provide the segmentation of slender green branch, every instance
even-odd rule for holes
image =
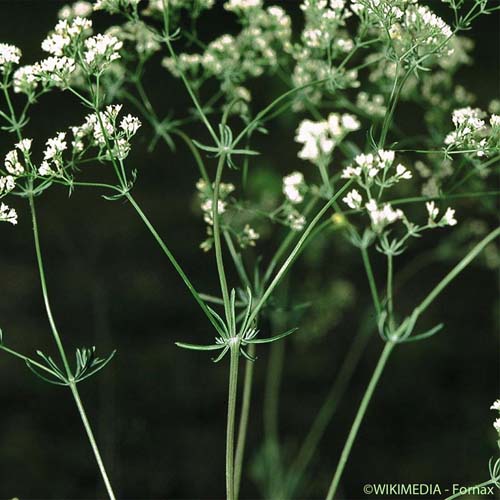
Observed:
[[[172,46],[170,38],[169,15],[169,4],[168,0],[163,0],[163,20],[165,33],[164,40],[168,50],[171,56],[177,65],[177,69],[186,89],[198,112],[202,120],[214,141],[218,144],[219,140],[202,107],[183,71],[179,68],[177,56]]]
[[[368,252],[366,247],[362,246],[361,251],[363,262],[365,270],[368,280],[373,302],[377,313],[377,318],[380,314],[382,309],[377,287],[374,276]]]
[[[387,285],[386,283],[387,290],[387,309],[388,317],[390,324],[393,324],[393,264],[393,258],[392,254],[387,254]]]
[[[53,372],[43,364],[39,363],[31,358],[9,348],[2,344],[0,344],[0,349],[13,356],[23,360],[24,361],[50,374],[53,374]]]
[[[364,320],[352,342],[325,400],[311,426],[287,475],[286,490],[285,498],[292,498],[303,479],[305,471],[313,459],[314,453],[318,446],[330,422],[346,392],[350,381],[357,367],[370,338],[373,322]]]
[[[55,341],[62,361],[73,397],[76,404],[90,443],[110,500],[115,500],[115,496],[97,445],[93,432],[82,403],[62,342],[53,317],[49,299],[43,262],[34,200],[33,196],[30,192],[29,201],[32,218],[34,242],[42,291],[46,312],[52,332]]]
[[[238,434],[234,465],[234,492],[235,500],[238,500],[240,488],[243,466],[244,454],[245,450],[250,411],[254,372],[255,362],[246,359],[241,409],[240,412],[240,419],[238,429]],[[255,344],[251,344],[248,348],[248,354],[251,358],[255,357]],[[272,345],[282,344],[281,342],[277,342]]]
[[[227,500],[236,500],[234,485],[234,444],[235,422],[237,391],[238,370],[239,358],[239,343],[232,343],[230,351],[230,368],[228,394],[227,431],[226,429],[226,492]]]
[[[371,399],[386,364],[395,345],[393,342],[387,342],[382,352],[359,407],[344,447],[325,500],[333,500],[346,464],[352,449],[353,445]]]
[[[219,327],[207,307],[205,303],[185,273],[173,254],[154,227],[133,197],[128,191],[125,195],[135,210],[150,232],[181,278],[196,301],[209,320],[218,332]]]
[[[319,211],[306,229],[293,249],[257,303],[250,316],[249,322],[253,321],[269,297],[285,275],[291,265],[294,261],[296,256],[300,251],[302,246],[310,234],[326,212],[350,185],[352,181],[349,181],[339,190],[335,194]]]
[[[500,227],[498,227],[492,231],[475,246],[433,289],[420,304],[416,309],[418,315],[422,314],[436,298],[481,252],[484,248],[498,237],[500,236]]]
[[[220,184],[226,156],[223,153],[219,158],[217,167],[216,176],[213,188],[212,207],[213,231],[213,235],[215,252],[217,269],[219,278],[227,323],[230,325],[231,310],[229,292],[225,271],[222,252],[221,237],[219,213],[218,209]]]

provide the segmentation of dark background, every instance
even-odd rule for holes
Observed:
[[[54,187],[37,200],[42,241],[53,308],[67,350],[96,344],[100,353],[119,350],[113,362],[97,376],[79,386],[119,498],[152,499],[223,498],[227,359],[215,366],[204,353],[180,351],[174,344],[175,340],[206,342],[213,333],[182,283],[131,208],[122,202],[107,202],[92,191],[77,190],[68,201],[66,190]],[[445,331],[431,340],[399,347],[390,361],[366,417],[344,475],[342,498],[363,499],[363,483],[439,483],[443,488],[487,480],[487,460],[496,450],[490,405],[498,396],[497,273],[483,264],[471,265],[426,314],[425,324],[446,323]],[[0,353],[0,498],[77,499],[105,497],[101,481],[69,391],[36,380],[20,361]],[[352,304],[331,328],[308,339],[308,324],[304,319],[296,339],[287,342],[280,406],[280,437],[291,451],[300,442],[328,390],[359,323],[360,312],[370,307],[370,298],[359,260],[345,242],[333,235],[316,250],[322,258],[318,268],[314,252],[297,263],[290,285],[317,299],[332,280],[348,280],[353,284]],[[175,155],[162,143],[151,156],[144,153],[150,131],[145,127],[137,137],[130,161],[140,172],[134,193],[200,290],[218,293],[213,255],[197,249],[205,230],[200,216],[191,209],[197,173],[189,154],[180,144]],[[44,311],[35,260],[28,210],[23,200],[14,201],[21,218],[18,227],[2,224],[0,254],[0,323],[7,345],[27,354],[40,349],[57,357]],[[360,365],[321,444],[303,498],[322,498],[326,490],[357,407],[383,344],[374,332]],[[24,64],[41,58],[40,42],[54,25],[61,1],[0,1],[0,40],[22,47]],[[460,72],[461,83],[479,96],[478,105],[485,107],[498,93],[499,17],[482,17],[468,35],[476,40],[475,65]],[[29,128],[41,148],[46,138],[80,120],[84,112],[68,93],[53,92],[33,108],[38,112]],[[251,473],[263,438],[263,396],[269,348],[259,348],[242,498],[262,497]],[[275,168],[277,173],[307,168],[296,156],[298,148],[292,141],[294,123],[278,120],[270,125],[271,138],[259,145],[263,155],[258,168]],[[151,64],[144,82],[157,109],[166,112],[173,107],[181,117],[189,103],[179,82]],[[408,310],[460,257],[456,254],[433,263],[407,281],[398,297],[402,310]],[[218,10],[209,14],[201,29],[214,36],[232,22],[230,15]],[[401,265],[441,243],[446,231],[419,241],[401,261]],[[255,110],[271,100],[277,90],[271,86],[256,94]],[[11,147],[11,139],[2,134],[2,155]],[[195,126],[191,132],[203,142],[204,130]],[[268,253],[279,238],[263,246]],[[475,210],[474,201],[461,211]],[[420,116],[408,115],[409,124]]]

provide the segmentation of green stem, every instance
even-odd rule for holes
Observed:
[[[213,318],[211,313],[191,282],[185,273],[173,254],[158,233],[147,217],[138,204],[129,192],[124,195],[129,201],[156,241],[175,269],[202,310],[215,328],[218,331],[219,327]]]
[[[387,306],[388,318],[392,328],[393,325],[393,285],[393,257],[390,253],[387,257]]]
[[[345,467],[361,424],[376,387],[395,344],[391,342],[387,342],[382,352],[372,376],[362,400],[356,415],[344,447],[338,464],[327,495],[326,500],[333,500],[336,492]]]
[[[495,239],[500,236],[500,227],[498,227],[492,231],[475,246],[435,287],[427,296],[416,309],[418,315],[422,314],[442,291],[472,262],[485,247]]]
[[[376,311],[378,317],[381,312],[381,308],[380,301],[376,284],[372,268],[367,249],[362,245],[361,251],[366,274],[368,279],[371,293],[373,301]]]
[[[224,306],[225,313],[228,326],[231,324],[231,308],[229,294],[223,259],[222,252],[221,238],[220,223],[218,209],[220,183],[225,162],[225,156],[223,153],[219,158],[217,167],[216,176],[213,189],[212,198],[213,235],[217,269],[218,272]],[[232,334],[236,332],[231,332]]]
[[[75,381],[71,380],[69,386],[78,409],[82,422],[84,426],[96,460],[102,475],[108,495],[111,500],[115,500],[115,496],[103,462],[101,456],[100,452],[93,433],[92,428],[88,419],[79,394]]]
[[[23,360],[27,363],[28,363],[52,375],[54,375],[52,371],[42,364],[24,355],[5,346],[0,344],[0,349],[13,356]]]
[[[235,500],[239,498],[239,494],[243,465],[243,461],[246,443],[246,439],[249,419],[254,370],[255,363],[249,360],[247,360],[245,364],[245,375],[243,389],[242,401],[240,418],[238,430],[238,435],[236,449],[234,471],[234,492]],[[250,344],[248,351],[249,356],[254,357],[255,355],[255,344]]]
[[[332,386],[305,439],[287,475],[288,479],[286,487],[286,498],[293,498],[296,489],[300,486],[305,471],[310,463],[319,444],[340,402],[344,396],[352,376],[371,337],[369,335],[372,331],[372,320],[363,322],[361,327],[358,331],[346,355]]]
[[[306,229],[293,249],[261,297],[250,315],[249,322],[251,323],[255,318],[271,294],[286,274],[289,268],[294,261],[302,246],[322,217],[327,211],[350,185],[352,181],[351,179],[339,190],[335,194],[319,211]]]
[[[227,500],[236,500],[234,485],[234,445],[235,423],[237,392],[238,367],[239,359],[239,343],[232,343],[230,351],[230,368],[228,394],[227,430],[226,433],[226,492]]]
[[[105,468],[89,422],[84,409],[63,345],[53,317],[49,299],[43,262],[34,200],[33,195],[29,194],[29,201],[32,218],[34,242],[42,291],[46,312],[54,339],[65,369],[71,391],[85,429],[106,488],[110,500],[115,500],[115,496]]]

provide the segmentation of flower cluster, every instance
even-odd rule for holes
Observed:
[[[467,150],[474,153],[479,157],[487,155],[491,149],[497,149],[500,145],[500,115],[492,114],[489,120],[489,126],[485,120],[487,113],[477,108],[465,107],[454,111],[451,118],[456,129],[447,135],[444,141],[448,151],[455,150]]]
[[[65,5],[59,10],[58,14],[58,18],[61,19],[71,20],[77,17],[90,17],[93,11],[93,8],[91,3],[83,0],[79,0],[71,5]]]
[[[296,132],[295,140],[303,145],[302,149],[298,154],[299,158],[315,163],[329,157],[333,150],[337,145],[347,134],[360,128],[360,124],[356,117],[350,114],[343,114],[331,113],[326,120],[316,122],[306,119],[301,122]]]
[[[106,69],[113,61],[120,58],[119,50],[123,47],[123,42],[114,36],[107,34],[99,34],[85,40],[85,51],[84,56],[85,62],[90,72],[95,74],[100,73]]]
[[[300,7],[305,16],[305,22],[301,37],[301,42],[294,45],[292,52],[293,57],[296,63],[292,77],[293,84],[297,87],[303,86],[317,80],[330,79],[336,86],[344,88],[358,86],[357,72],[336,69],[332,64],[334,60],[344,56],[354,49],[354,42],[345,28],[346,20],[353,14],[347,9],[345,0],[304,0]],[[317,87],[308,87],[300,92],[293,107],[297,110],[303,107],[302,100],[307,99],[316,104],[320,101],[324,91]]]
[[[382,36],[386,35],[391,42],[393,48],[402,56],[419,58],[425,53],[437,53],[452,54],[452,49],[447,45],[453,35],[451,28],[438,16],[426,6],[419,5],[417,0],[394,0],[390,2],[381,0],[356,0],[350,8],[365,22],[379,30]]]
[[[118,124],[118,117],[123,105],[109,105],[97,115],[97,113],[93,113],[86,116],[85,121],[82,125],[71,127],[74,138],[72,142],[73,154],[80,156],[90,147],[97,147],[100,151],[100,155],[109,160],[111,153],[116,159],[124,160],[130,151],[130,140],[137,132],[141,125],[141,123],[139,119],[129,114],[123,117]]]
[[[297,171],[288,175],[283,178],[283,188],[282,186],[283,193],[288,201],[293,204],[297,204],[301,203],[304,199],[304,192],[308,189],[304,181],[304,177],[302,173]]]
[[[358,184],[368,191],[372,185],[375,184],[382,188],[390,187],[402,180],[408,180],[412,178],[412,173],[403,165],[399,163],[394,167],[394,163],[395,155],[394,151],[378,150],[375,154],[371,153],[367,154],[359,154],[354,159],[354,164],[345,168],[342,173],[342,178],[349,179],[354,178]]]
[[[213,226],[213,186],[208,185],[205,180],[201,179],[197,182],[196,186],[200,200],[200,204],[204,220],[208,225]],[[218,215],[222,215],[226,210],[228,196],[234,191],[235,187],[232,183],[220,183],[219,188],[219,197],[217,205],[217,211]]]
[[[179,76],[180,72],[187,73],[194,79],[193,85],[200,86],[207,78],[216,77],[220,82],[220,87],[228,102],[237,99],[241,100],[231,111],[243,114],[247,111],[247,104],[251,98],[249,90],[241,85],[248,79],[260,76],[265,72],[277,67],[280,59],[280,55],[290,50],[291,26],[291,21],[289,17],[281,7],[273,6],[263,9],[261,1],[255,2],[232,1],[224,4],[226,9],[232,11],[241,18],[243,29],[236,35],[225,34],[210,42],[202,54],[181,54],[175,59],[169,57],[163,60],[163,65],[175,76]]]
[[[396,209],[389,203],[379,201],[384,190],[392,187],[401,181],[412,179],[412,172],[400,163],[395,163],[395,152],[388,150],[379,150],[375,153],[362,154],[355,156],[353,164],[345,168],[342,173],[342,178],[353,179],[366,195],[366,202],[362,194],[356,189],[352,189],[342,200],[350,209],[366,211],[370,219],[372,229],[377,235],[382,235],[387,226],[399,220],[403,222],[407,230],[407,235],[404,239],[410,236],[416,236],[424,230],[439,227],[452,226],[456,224],[455,211],[448,207],[442,217],[438,220],[439,209],[433,201],[426,203],[428,218],[426,225],[422,226],[409,222],[404,213],[401,209]],[[376,200],[372,194],[375,186],[378,187],[378,196]]]
[[[386,115],[387,108],[385,104],[384,96],[380,94],[375,94],[370,96],[367,92],[362,91],[357,94],[356,104],[359,109],[364,112],[368,116],[372,118],[382,118]]]
[[[96,0],[93,7],[94,11],[104,10],[112,14],[132,9],[136,9],[140,1],[141,0]]]
[[[63,156],[63,152],[67,149],[66,134],[65,132],[58,132],[53,138],[49,138],[46,143],[44,153],[44,158],[38,170],[39,175],[43,177],[48,176],[62,175],[64,165]]]
[[[69,21],[66,19],[62,19],[58,22],[53,31],[46,37],[41,46],[42,50],[54,56],[59,57],[64,55],[73,56],[77,48],[80,41],[91,32],[92,26],[92,22],[88,19],[79,16]]]
[[[29,157],[32,143],[32,139],[23,139],[15,145],[15,148],[7,153],[4,160],[4,169],[1,170],[0,181],[0,197],[3,197],[15,189],[18,178],[26,174],[30,159]],[[0,211],[0,221],[8,222],[15,225],[18,219],[16,211],[5,204],[1,202]],[[22,156],[22,160],[19,156],[20,152]]]
[[[142,21],[130,21],[121,25],[113,26],[107,30],[106,34],[113,36],[125,44],[128,42],[134,44],[136,52],[142,57],[148,57],[160,50],[160,44],[157,38],[148,26]]]
[[[13,45],[2,43],[0,43],[0,73],[3,73],[9,69],[14,64],[18,64],[22,54],[20,49]]]
[[[10,224],[16,225],[18,221],[18,219],[17,212],[12,208],[1,202],[0,207],[0,221],[5,222],[12,223]]]

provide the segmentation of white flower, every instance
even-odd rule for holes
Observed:
[[[9,174],[16,176],[20,175],[24,173],[24,166],[20,163],[18,155],[18,151],[14,149],[8,152],[5,158],[4,164],[6,169]]]
[[[22,92],[28,94],[34,91],[38,85],[39,64],[34,65],[29,65],[23,66],[19,68],[14,72],[13,77],[13,88],[15,93],[18,93]]]
[[[8,176],[4,176],[0,177],[0,195],[3,195],[11,191],[15,188],[15,180],[13,176],[9,175]]]
[[[498,399],[491,405],[490,409],[493,410],[500,411],[500,399]]]
[[[318,122],[314,122],[310,120],[303,120],[299,125],[296,134],[295,140],[298,142],[304,144],[302,150],[298,153],[298,157],[305,160],[309,160],[313,162],[319,159],[323,155],[328,154],[333,150],[335,143],[328,137],[329,125],[327,121]]]
[[[248,246],[255,246],[255,242],[261,237],[249,224],[246,224],[241,235],[239,239],[240,247],[244,248]]]
[[[493,127],[500,127],[500,115],[494,114],[492,114],[490,118],[490,125]]]
[[[120,128],[129,136],[133,136],[141,126],[141,122],[138,118],[128,114],[121,119]]]
[[[123,10],[127,7],[136,7],[140,0],[96,0],[94,6],[94,10],[105,10],[111,13],[115,13],[119,12]],[[162,6],[161,11],[163,7],[162,0],[160,0],[159,3]]]
[[[93,9],[92,4],[86,1],[81,0],[76,2],[72,5],[66,5],[61,8],[58,14],[59,19],[70,19],[76,17],[89,17],[92,13]]]
[[[395,157],[395,151],[378,150],[378,154],[379,160],[383,167],[387,167],[391,166],[393,162]]]
[[[455,210],[450,207],[448,207],[445,213],[440,222],[440,225],[449,226],[453,226],[457,224],[457,220],[455,218]]]
[[[380,209],[374,199],[371,199],[366,205],[373,227],[376,232],[380,232],[384,227],[404,217],[403,212],[399,209],[394,210],[389,203],[384,204]]]
[[[115,37],[105,34],[99,34],[85,40],[86,51],[84,55],[85,61],[92,71],[100,71],[104,69],[113,61],[120,58],[119,50],[123,47],[123,43]]]
[[[44,160],[41,165],[38,169],[38,172],[40,176],[47,176],[54,175],[55,171],[51,168],[49,163],[48,162]]]
[[[292,230],[297,231],[301,231],[304,229],[306,221],[305,217],[299,213],[295,211],[291,212],[287,215],[287,223]]]
[[[0,72],[3,72],[7,66],[14,64],[18,64],[22,54],[20,49],[13,45],[2,43],[0,43]]]
[[[439,212],[439,210],[436,206],[434,201],[429,201],[431,202],[426,202],[426,207],[429,217],[429,223],[434,222]]]
[[[213,225],[213,198],[208,198],[202,203],[201,208],[204,213],[204,219],[207,224]],[[223,214],[226,210],[227,203],[219,199],[217,205],[217,211],[218,215]]]
[[[64,56],[62,57],[49,57],[43,60],[38,63],[37,71],[38,75],[50,84],[67,86],[70,75],[76,70],[76,64],[75,60],[69,57]]]
[[[359,129],[360,127],[360,123],[357,118],[353,115],[349,114],[343,114],[341,118],[342,127],[349,131],[355,131]]]
[[[356,209],[360,208],[362,201],[362,197],[356,189],[352,189],[343,199],[343,201],[352,209]]]
[[[55,27],[53,32],[48,35],[41,45],[42,50],[56,56],[63,56],[65,49],[71,45],[73,41],[85,32],[89,32],[92,27],[92,21],[88,20],[83,17],[76,17],[70,22],[66,19],[61,19]]]
[[[350,166],[343,169],[341,177],[344,178],[349,178],[358,177],[361,175],[362,171],[361,167],[354,167]]]
[[[31,150],[32,140],[33,139],[24,138],[26,139],[23,139],[15,145],[22,153],[26,154]]]
[[[262,7],[262,0],[228,0],[224,5],[224,9],[231,11],[244,11],[249,9],[253,9]]]
[[[18,219],[17,212],[3,203],[1,203],[0,208],[0,221],[8,222],[14,225],[16,225],[18,221]]]
[[[63,151],[67,149],[67,144],[65,140],[66,133],[62,132],[58,132],[56,136],[47,140],[46,144],[46,148],[44,152],[44,160],[53,160],[56,156],[61,155]]]
[[[399,179],[404,179],[408,180],[412,178],[412,174],[411,171],[401,164],[396,165],[396,177]]]
[[[293,204],[297,204],[302,202],[304,198],[300,189],[304,187],[304,178],[302,172],[294,172],[283,178],[283,192],[287,199]]]

